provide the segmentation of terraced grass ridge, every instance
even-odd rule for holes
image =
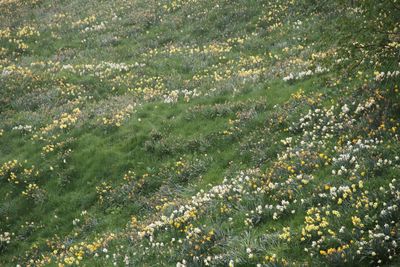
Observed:
[[[13,0],[0,0],[0,266],[146,266],[230,266],[400,266],[400,2],[396,0]]]

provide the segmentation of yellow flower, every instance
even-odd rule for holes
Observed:
[[[352,222],[354,226],[358,226],[362,227],[365,225],[361,223],[361,219],[360,218],[356,216],[352,216]]]

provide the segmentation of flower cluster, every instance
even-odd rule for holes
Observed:
[[[14,238],[14,233],[6,232],[2,232],[4,233],[0,233],[0,253],[5,250],[7,246],[11,243],[13,236]]]
[[[33,129],[34,128],[30,125],[17,125],[19,126],[14,126],[12,129],[12,130],[17,131],[21,131],[23,133],[31,133]]]
[[[44,136],[57,129],[64,130],[62,129],[67,129],[74,125],[77,121],[79,117],[81,114],[81,112],[79,108],[74,108],[71,113],[62,113],[60,117],[44,127],[40,129],[41,137],[37,137],[41,140],[43,140]]]
[[[25,197],[34,201],[34,203],[42,203],[45,199],[45,190],[40,188],[37,184],[38,179],[40,175],[40,173],[33,164],[31,167],[26,166],[26,162],[21,162],[17,160],[12,160],[4,163],[0,168],[0,177],[18,188],[22,188],[21,194]]]
[[[318,74],[330,71],[326,68],[322,68],[324,67],[317,66],[314,70],[301,71],[301,72],[295,74],[291,73],[283,78],[284,81],[299,80],[305,78],[303,77],[311,76],[315,74]]]
[[[129,118],[134,111],[134,106],[129,104],[127,107],[121,110],[114,114],[112,114],[112,116],[108,118],[102,118],[102,121],[103,125],[109,126],[113,126],[120,127],[125,120]]]
[[[29,43],[34,42],[36,38],[40,36],[39,31],[35,27],[31,26],[23,26],[18,28],[15,30],[10,29],[12,28],[7,27],[0,30],[0,54],[8,55],[10,54],[15,55],[19,55],[29,50]]]
[[[44,202],[46,197],[46,191],[43,189],[39,188],[39,186],[35,183],[29,183],[26,187],[24,191],[22,191],[22,195],[25,197],[34,201],[34,203],[39,204]]]
[[[117,206],[121,205],[125,205],[130,202],[135,200],[145,185],[148,178],[148,173],[141,176],[142,177],[138,176],[131,170],[124,174],[122,182],[115,186],[113,186],[106,182],[102,182],[100,185],[96,186],[96,190],[100,203],[105,207]]]

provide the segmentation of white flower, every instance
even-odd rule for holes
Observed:
[[[349,109],[346,103],[342,108],[342,112],[345,114],[349,112]]]

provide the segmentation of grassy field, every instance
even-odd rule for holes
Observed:
[[[400,142],[400,2],[395,0],[338,0],[326,1],[304,0],[86,0],[0,0],[0,266],[377,266],[400,266]]]

